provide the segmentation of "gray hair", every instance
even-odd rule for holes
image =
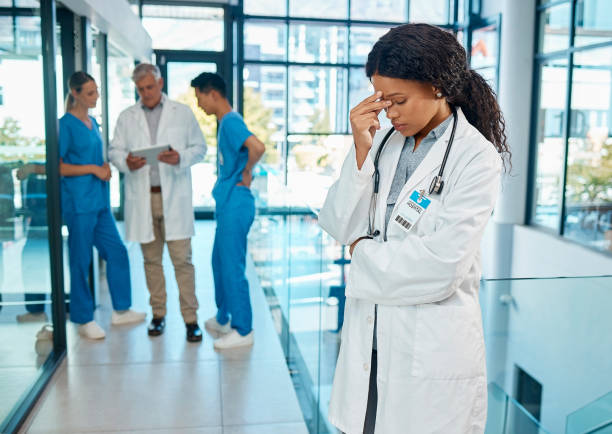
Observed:
[[[161,79],[161,74],[160,70],[156,65],[145,63],[141,63],[136,66],[133,72],[132,77],[132,82],[136,83],[144,78],[148,74],[152,74],[156,80]]]

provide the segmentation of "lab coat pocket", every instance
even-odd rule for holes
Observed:
[[[484,363],[484,344],[477,313],[473,312],[468,308],[432,303],[417,306],[417,322],[415,334],[415,352],[412,372],[414,376],[433,379],[455,379],[470,378],[482,375]]]
[[[435,231],[437,216],[441,206],[441,200],[439,196],[435,195],[433,196],[428,196],[430,203],[426,210],[424,214],[418,222],[415,228],[418,234],[422,236],[431,234]]]

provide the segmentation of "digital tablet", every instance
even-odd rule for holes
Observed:
[[[157,157],[160,152],[166,151],[172,148],[168,145],[156,145],[151,147],[141,148],[136,150],[132,150],[131,153],[132,155],[145,158],[147,160],[147,164],[151,165],[159,163]]]

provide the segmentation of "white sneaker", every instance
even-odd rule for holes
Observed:
[[[252,331],[245,336],[241,336],[236,330],[232,330],[232,331],[219,338],[214,341],[214,349],[226,349],[253,345],[254,341],[254,332]]]
[[[90,321],[90,322],[80,325],[78,329],[79,334],[83,337],[89,339],[97,340],[98,339],[105,339],[105,333],[103,329],[94,321]]]
[[[205,321],[205,329],[211,333],[215,333],[226,334],[232,331],[232,329],[229,320],[226,324],[222,325],[217,321],[216,316],[214,316]]]
[[[111,317],[111,325],[120,325],[136,323],[143,322],[146,317],[146,313],[134,311],[130,309],[123,311],[113,311]]]
[[[16,316],[16,320],[21,323],[26,322],[46,322],[48,321],[48,317],[46,313],[44,312],[36,313],[32,313],[28,312],[26,313],[20,314]]]

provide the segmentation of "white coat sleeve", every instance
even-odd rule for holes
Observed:
[[[187,168],[201,161],[205,156],[207,149],[206,142],[196,118],[193,114],[187,107],[186,114],[187,117],[188,141],[184,149],[178,150],[180,157],[179,164],[175,167],[180,170]]]
[[[486,225],[492,213],[497,198],[501,172],[501,159],[496,152],[480,152],[464,168],[454,184],[445,187],[453,190],[448,192],[436,218],[435,231],[424,236],[410,233],[402,240],[391,240],[382,244],[371,240],[361,240],[354,250],[348,279],[347,296],[364,299],[383,305],[412,305],[441,301],[451,296],[465,277],[472,265]]]
[[[108,156],[109,160],[120,172],[129,173],[130,171],[127,165],[126,160],[129,152],[127,140],[128,134],[128,128],[125,111],[119,116],[108,151]]]
[[[343,164],[339,178],[330,188],[323,206],[318,217],[319,225],[337,241],[348,246],[359,237],[366,235],[368,228],[368,212],[373,190],[373,183],[374,165],[371,157],[372,149],[368,154],[360,170],[357,167],[355,147],[353,145]]]

